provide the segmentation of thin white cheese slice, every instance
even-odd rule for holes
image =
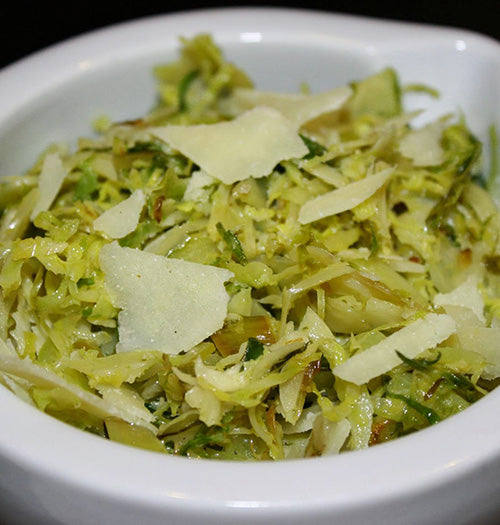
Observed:
[[[442,134],[445,126],[443,122],[438,121],[427,125],[421,128],[409,131],[401,140],[399,146],[399,150],[402,155],[412,160],[415,166],[436,166],[441,164],[444,159],[444,153],[441,144]]]
[[[61,187],[67,172],[63,165],[61,157],[58,153],[50,153],[45,156],[39,178],[38,192],[38,199],[31,213],[30,218],[32,222],[40,212],[49,210]]]
[[[307,224],[323,218],[343,212],[352,209],[363,202],[375,193],[389,178],[393,171],[393,168],[389,168],[355,182],[346,185],[307,201],[300,209],[298,219],[301,224]]]
[[[379,343],[353,356],[333,369],[333,374],[342,379],[360,385],[365,383],[373,378],[385,373],[402,363],[396,352],[401,352],[405,357],[413,359],[426,350],[434,348],[440,343],[456,332],[456,323],[449,315],[429,313],[424,317],[413,322],[394,333]]]
[[[142,190],[135,190],[129,197],[118,204],[107,210],[96,219],[93,222],[94,229],[104,233],[112,239],[118,239],[124,237],[136,229],[140,218],[141,213],[146,201],[146,198]]]
[[[258,107],[242,114],[232,121],[188,126],[174,125],[152,128],[152,134],[189,158],[208,174],[227,184],[253,177],[258,178],[268,175],[279,162],[293,158],[300,158],[309,151],[294,127],[281,113],[272,108]]]
[[[352,93],[352,89],[348,86],[344,86],[339,88],[322,93],[309,95],[301,94],[291,94],[256,90],[243,88],[235,90],[233,97],[232,107],[233,111],[240,112],[258,106],[264,106],[273,108],[277,110],[289,120],[298,129],[307,122],[325,113],[340,109],[350,97]]]
[[[484,301],[479,288],[478,277],[471,275],[459,286],[450,292],[445,294],[441,293],[436,294],[433,301],[435,306],[457,306],[467,308],[473,311],[476,316],[483,323],[487,322],[484,315]]]
[[[471,326],[469,327],[463,327],[459,330],[457,335],[462,346],[466,349],[475,351],[483,357],[487,363],[481,375],[484,379],[491,380],[500,377],[500,352],[499,348],[500,332],[500,328],[496,327],[491,327]]]
[[[121,309],[118,318],[119,342],[117,346],[117,352],[136,350],[158,350],[171,355],[190,349],[222,327],[226,315],[229,298],[223,283],[233,276],[232,272],[216,267],[175,259],[170,259],[136,249],[120,247],[116,241],[102,247],[100,254],[100,264],[105,276],[105,282],[114,306]]]

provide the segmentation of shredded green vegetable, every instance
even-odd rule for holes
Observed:
[[[5,176],[0,182],[0,382],[31,404],[60,420],[117,442],[167,454],[195,457],[243,460],[273,460],[334,454],[371,446],[426,428],[467,408],[494,388],[500,375],[500,217],[481,174],[481,145],[460,117],[446,116],[420,129],[411,125],[414,115],[403,112],[405,91],[435,92],[422,85],[401,87],[395,70],[386,69],[321,100],[305,94],[295,97],[257,92],[246,74],[226,60],[208,35],[183,40],[180,60],[155,68],[159,98],[148,116],[114,124],[101,119],[96,138],[81,138],[75,152],[53,144],[25,174]],[[216,127],[250,115],[261,115],[285,132],[291,153],[283,150],[264,175],[243,172],[275,154],[249,129]],[[217,129],[226,142],[189,148],[203,132],[210,140]],[[224,182],[223,169],[235,165],[231,183]],[[222,156],[205,164],[206,149]]]

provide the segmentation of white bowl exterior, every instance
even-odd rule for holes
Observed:
[[[108,442],[55,421],[0,387],[0,516],[6,523],[150,525],[154,523],[203,524],[341,524],[364,523],[377,524],[486,523],[500,507],[495,496],[500,489],[500,431],[499,392],[494,392],[465,412],[424,431],[372,449],[333,457],[273,463],[244,464],[166,457]],[[439,89],[443,95],[438,101],[418,94],[406,97],[407,108],[429,108],[422,121],[461,108],[475,134],[486,141],[489,125],[500,125],[500,45],[491,39],[464,31],[388,22],[317,12],[271,9],[224,9],[155,17],[95,32],[39,53],[4,70],[0,75],[0,173],[7,174],[26,169],[48,143],[90,134],[91,118],[103,113],[116,120],[138,117],[149,109],[155,96],[151,67],[176,57],[178,37],[210,32],[229,58],[247,71],[261,89],[296,90],[304,80],[316,92],[358,79],[389,65],[397,68],[402,83],[425,82]]]

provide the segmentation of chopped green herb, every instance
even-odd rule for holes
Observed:
[[[160,402],[157,400],[152,400],[154,401],[149,401],[144,403],[144,406],[152,413],[153,413],[157,410],[160,405]]]
[[[191,439],[187,442],[180,448],[179,453],[181,456],[185,456],[193,449],[200,447],[219,447],[223,444],[225,440],[220,427],[215,427],[215,429],[211,429],[209,433],[206,429],[205,429],[198,432],[195,437]]]
[[[372,257],[376,255],[379,249],[379,245],[377,235],[374,227],[370,224],[371,239],[370,252],[370,256],[373,256]]]
[[[164,442],[165,449],[166,448],[169,452],[173,452],[175,449],[175,445],[174,441],[170,440],[168,440]]]
[[[458,388],[475,389],[475,385],[463,375],[453,372],[447,372],[443,373],[444,380],[446,380]]]
[[[232,255],[235,260],[241,264],[246,265],[247,259],[242,246],[236,234],[235,234],[229,230],[226,230],[220,222],[216,224],[217,230],[228,247],[231,251]]]
[[[310,152],[303,158],[308,159],[323,155],[327,150],[324,146],[302,134],[299,135]]]
[[[80,278],[77,283],[78,288],[79,287],[86,286],[91,286],[95,284],[95,279],[92,277],[88,278]]]
[[[162,149],[160,145],[154,142],[139,141],[134,143],[134,144],[127,148],[127,153],[158,153],[162,151]],[[153,158],[157,157],[155,155]],[[162,155],[157,155],[160,157]]]
[[[387,392],[386,395],[391,398],[398,399],[405,402],[408,406],[417,412],[421,415],[425,417],[430,424],[434,424],[438,423],[441,419],[437,413],[432,409],[418,402],[411,397],[400,394],[393,393]]]
[[[423,358],[419,359],[412,359],[408,358],[402,353],[396,350],[396,353],[401,360],[406,364],[416,369],[421,370],[425,370],[436,363],[441,359],[441,355],[440,351],[435,359],[427,359]]]
[[[88,307],[82,310],[82,315],[84,318],[89,317],[92,313],[93,309],[92,307]]]
[[[248,339],[247,346],[244,357],[244,361],[248,361],[256,359],[262,355],[264,350],[264,346],[262,342],[252,337]]]

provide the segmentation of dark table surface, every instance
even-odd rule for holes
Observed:
[[[453,0],[388,1],[384,0],[308,1],[241,2],[173,0],[153,1],[122,0],[118,2],[88,0],[84,2],[52,2],[48,0],[35,2],[23,0],[10,0],[2,2],[0,9],[0,22],[2,26],[2,44],[0,51],[0,68],[29,54],[52,44],[82,33],[119,22],[152,15],[190,9],[229,6],[244,6],[307,7],[312,9],[405,21],[427,23],[464,28],[485,34],[500,40],[500,24],[498,20],[497,2]]]

